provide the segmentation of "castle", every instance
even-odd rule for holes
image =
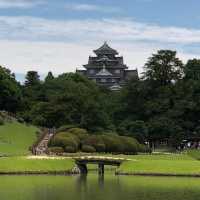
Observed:
[[[99,85],[104,86],[112,90],[118,90],[126,84],[128,80],[133,79],[138,79],[138,73],[137,69],[135,70],[128,70],[128,66],[124,64],[124,62],[123,57],[119,56],[118,57],[119,53],[114,49],[113,49],[105,42],[101,47],[93,51],[96,55],[95,57],[91,57],[90,55],[89,59],[88,64],[82,66],[86,69],[82,70],[76,70],[76,72],[85,76],[94,81]]]

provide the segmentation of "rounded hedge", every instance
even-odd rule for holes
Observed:
[[[68,130],[68,132],[72,132],[71,133],[79,135],[80,134],[87,134],[87,130],[80,128],[72,128]]]
[[[123,145],[121,141],[120,140],[119,136],[118,136],[114,134],[105,134],[100,137],[102,138],[104,145],[105,143],[105,152],[112,153],[122,153],[123,151]]]
[[[97,143],[95,146],[96,151],[100,153],[105,152],[106,148],[105,144],[103,143]]]
[[[89,135],[85,129],[77,128],[72,128],[67,131],[63,131],[58,133],[50,140],[49,145],[51,147],[59,147],[63,148],[66,152],[70,153],[74,153],[80,150],[81,151],[90,153],[97,152],[117,153],[132,154],[137,154],[137,152],[141,152],[150,153],[150,149],[144,145],[140,144],[137,140],[131,137],[121,136],[118,135],[113,133],[107,133],[100,135]]]
[[[79,145],[75,139],[71,137],[67,137],[59,136],[56,135],[54,138],[53,137],[50,143],[50,146],[58,146],[64,148],[68,147],[66,146],[71,146],[76,149],[77,152],[78,146]]]
[[[61,147],[49,147],[48,150],[48,152],[59,153],[63,153],[64,151],[65,150]]]
[[[77,151],[77,149],[75,147],[71,146],[66,146],[65,148],[65,152],[68,153],[76,153]]]
[[[85,139],[82,143],[82,145],[87,145],[91,146],[95,148],[96,152],[105,152],[105,150],[106,148],[104,143],[101,137],[97,135],[93,135],[89,136],[86,138]]]
[[[136,154],[138,152],[139,148],[139,143],[135,139],[130,137],[120,136],[121,141],[123,144],[123,152],[126,153]]]
[[[68,131],[70,129],[76,127],[73,125],[65,125],[61,126],[61,127],[57,129],[57,132],[61,132]]]
[[[94,147],[89,145],[83,145],[82,147],[82,151],[88,153],[95,153],[96,151]]]

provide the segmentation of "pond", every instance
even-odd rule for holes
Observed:
[[[200,178],[190,178],[156,177],[127,176],[115,176],[112,174],[105,174],[105,177],[100,177],[96,174],[90,174],[87,176],[0,176],[0,200],[72,200],[142,200],[194,200],[200,198]]]

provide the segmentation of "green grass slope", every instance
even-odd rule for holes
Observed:
[[[36,127],[32,126],[27,126],[27,125],[16,122],[12,122],[10,123],[4,123],[6,124],[0,126],[0,155],[25,155],[30,153],[29,151],[29,147],[35,142],[37,137],[35,133],[39,130]]]
[[[138,174],[149,175],[179,175],[196,175],[200,176],[200,162],[195,160],[192,158],[186,155],[176,154],[172,155],[167,155],[147,156],[138,156],[132,157],[134,160],[126,162],[123,163],[118,170],[119,173],[126,174],[133,174],[140,175]]]
[[[0,174],[3,173],[32,173],[30,172],[39,173],[45,173],[60,172],[64,172],[72,170],[72,169],[75,165],[74,160],[69,158],[53,159],[38,159],[23,157],[2,157],[4,158],[0,158]]]

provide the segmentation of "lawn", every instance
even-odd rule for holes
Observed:
[[[6,124],[0,126],[0,155],[25,155],[30,153],[29,151],[29,147],[35,142],[36,138],[36,131],[38,131],[38,129],[36,127],[32,126],[27,126],[27,125],[16,122],[11,122],[13,123],[4,123]]]
[[[126,174],[138,174],[160,175],[158,174],[165,175],[200,175],[200,162],[185,154],[173,154],[169,155],[146,155],[130,156],[128,157],[133,159],[132,161],[128,161],[123,163],[118,170],[119,173]]]
[[[40,173],[45,172],[43,173],[49,172],[47,173],[56,172],[63,172],[70,171],[74,166],[74,160],[69,158],[47,159],[38,159],[26,157],[4,157],[0,158],[0,173],[11,173],[9,172],[15,173],[19,172],[19,173],[23,172],[27,173],[29,172]]]

